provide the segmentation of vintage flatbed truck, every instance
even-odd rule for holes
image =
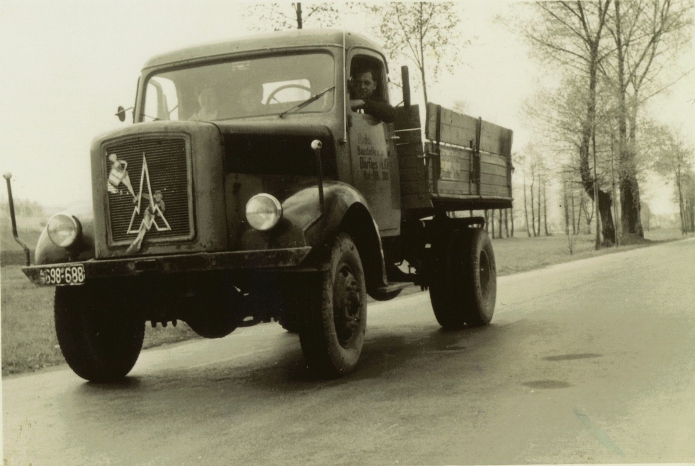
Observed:
[[[354,370],[363,346],[367,316],[367,294],[377,300],[393,299],[405,286],[416,284],[429,291],[436,320],[446,329],[487,325],[493,317],[496,292],[496,268],[493,250],[481,217],[470,216],[473,210],[511,207],[512,131],[429,103],[424,131],[420,125],[419,106],[411,105],[407,68],[403,66],[403,102],[395,107],[396,122],[387,124],[349,107],[350,77],[352,70],[370,68],[382,100],[389,101],[387,58],[379,46],[361,35],[339,31],[300,30],[252,37],[177,51],[148,60],[139,79],[133,113],[134,124],[95,138],[91,147],[92,202],[51,217],[36,246],[35,262],[22,270],[37,285],[55,286],[55,323],[60,348],[73,372],[90,381],[114,381],[127,375],[140,355],[146,321],[154,325],[183,320],[202,337],[221,338],[239,327],[275,320],[298,335],[309,368],[331,377]],[[123,122],[127,111],[120,106],[118,115]]]

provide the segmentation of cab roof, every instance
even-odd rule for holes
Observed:
[[[200,45],[186,48],[155,56],[146,62],[144,69],[163,65],[178,64],[201,59],[218,57],[219,58],[241,53],[284,49],[335,46],[342,47],[344,42],[348,50],[357,46],[367,48],[384,55],[379,44],[360,34],[347,31],[326,29],[318,30],[310,30],[300,29],[247,36],[228,41]]]

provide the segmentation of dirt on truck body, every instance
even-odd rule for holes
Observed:
[[[60,348],[73,371],[87,380],[110,381],[125,377],[139,357],[146,321],[154,325],[183,320],[202,337],[221,338],[239,327],[276,320],[299,337],[305,359],[312,369],[329,377],[350,373],[358,363],[366,331],[367,294],[377,300],[394,299],[405,286],[416,284],[429,291],[436,320],[445,328],[487,325],[493,317],[496,289],[495,258],[482,218],[462,214],[478,209],[511,207],[511,131],[429,103],[423,132],[418,105],[411,105],[407,67],[402,67],[403,96],[389,96],[387,61],[381,47],[361,35],[337,31],[298,30],[185,49],[156,57],[147,62],[139,79],[132,125],[95,138],[91,147],[92,204],[52,216],[36,247],[36,263],[22,269],[35,284],[55,287],[55,321]],[[350,109],[351,75],[369,69],[380,101],[403,101],[393,109],[394,122],[384,123],[373,115]],[[124,120],[128,111],[121,108],[118,115]]]

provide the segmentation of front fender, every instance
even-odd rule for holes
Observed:
[[[305,189],[285,201],[287,218],[291,219],[302,225],[306,244],[312,247],[312,251],[306,261],[312,262],[321,266],[331,248],[333,240],[339,232],[346,232],[351,235],[357,246],[365,270],[368,292],[387,284],[383,252],[378,227],[373,219],[366,200],[359,191],[350,185],[339,182],[325,182],[324,187],[324,210],[320,213],[318,187]]]
[[[48,238],[47,227],[44,228],[39,238],[35,251],[35,260],[38,265],[88,260],[95,257],[94,238],[94,218],[91,200],[76,204],[59,213],[75,217],[79,222],[82,228],[82,235],[70,248],[62,248],[57,246]]]

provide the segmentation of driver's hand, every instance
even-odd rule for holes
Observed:
[[[354,100],[350,100],[350,106],[352,110],[355,110],[363,108],[365,104],[365,101],[361,99],[356,99]]]

